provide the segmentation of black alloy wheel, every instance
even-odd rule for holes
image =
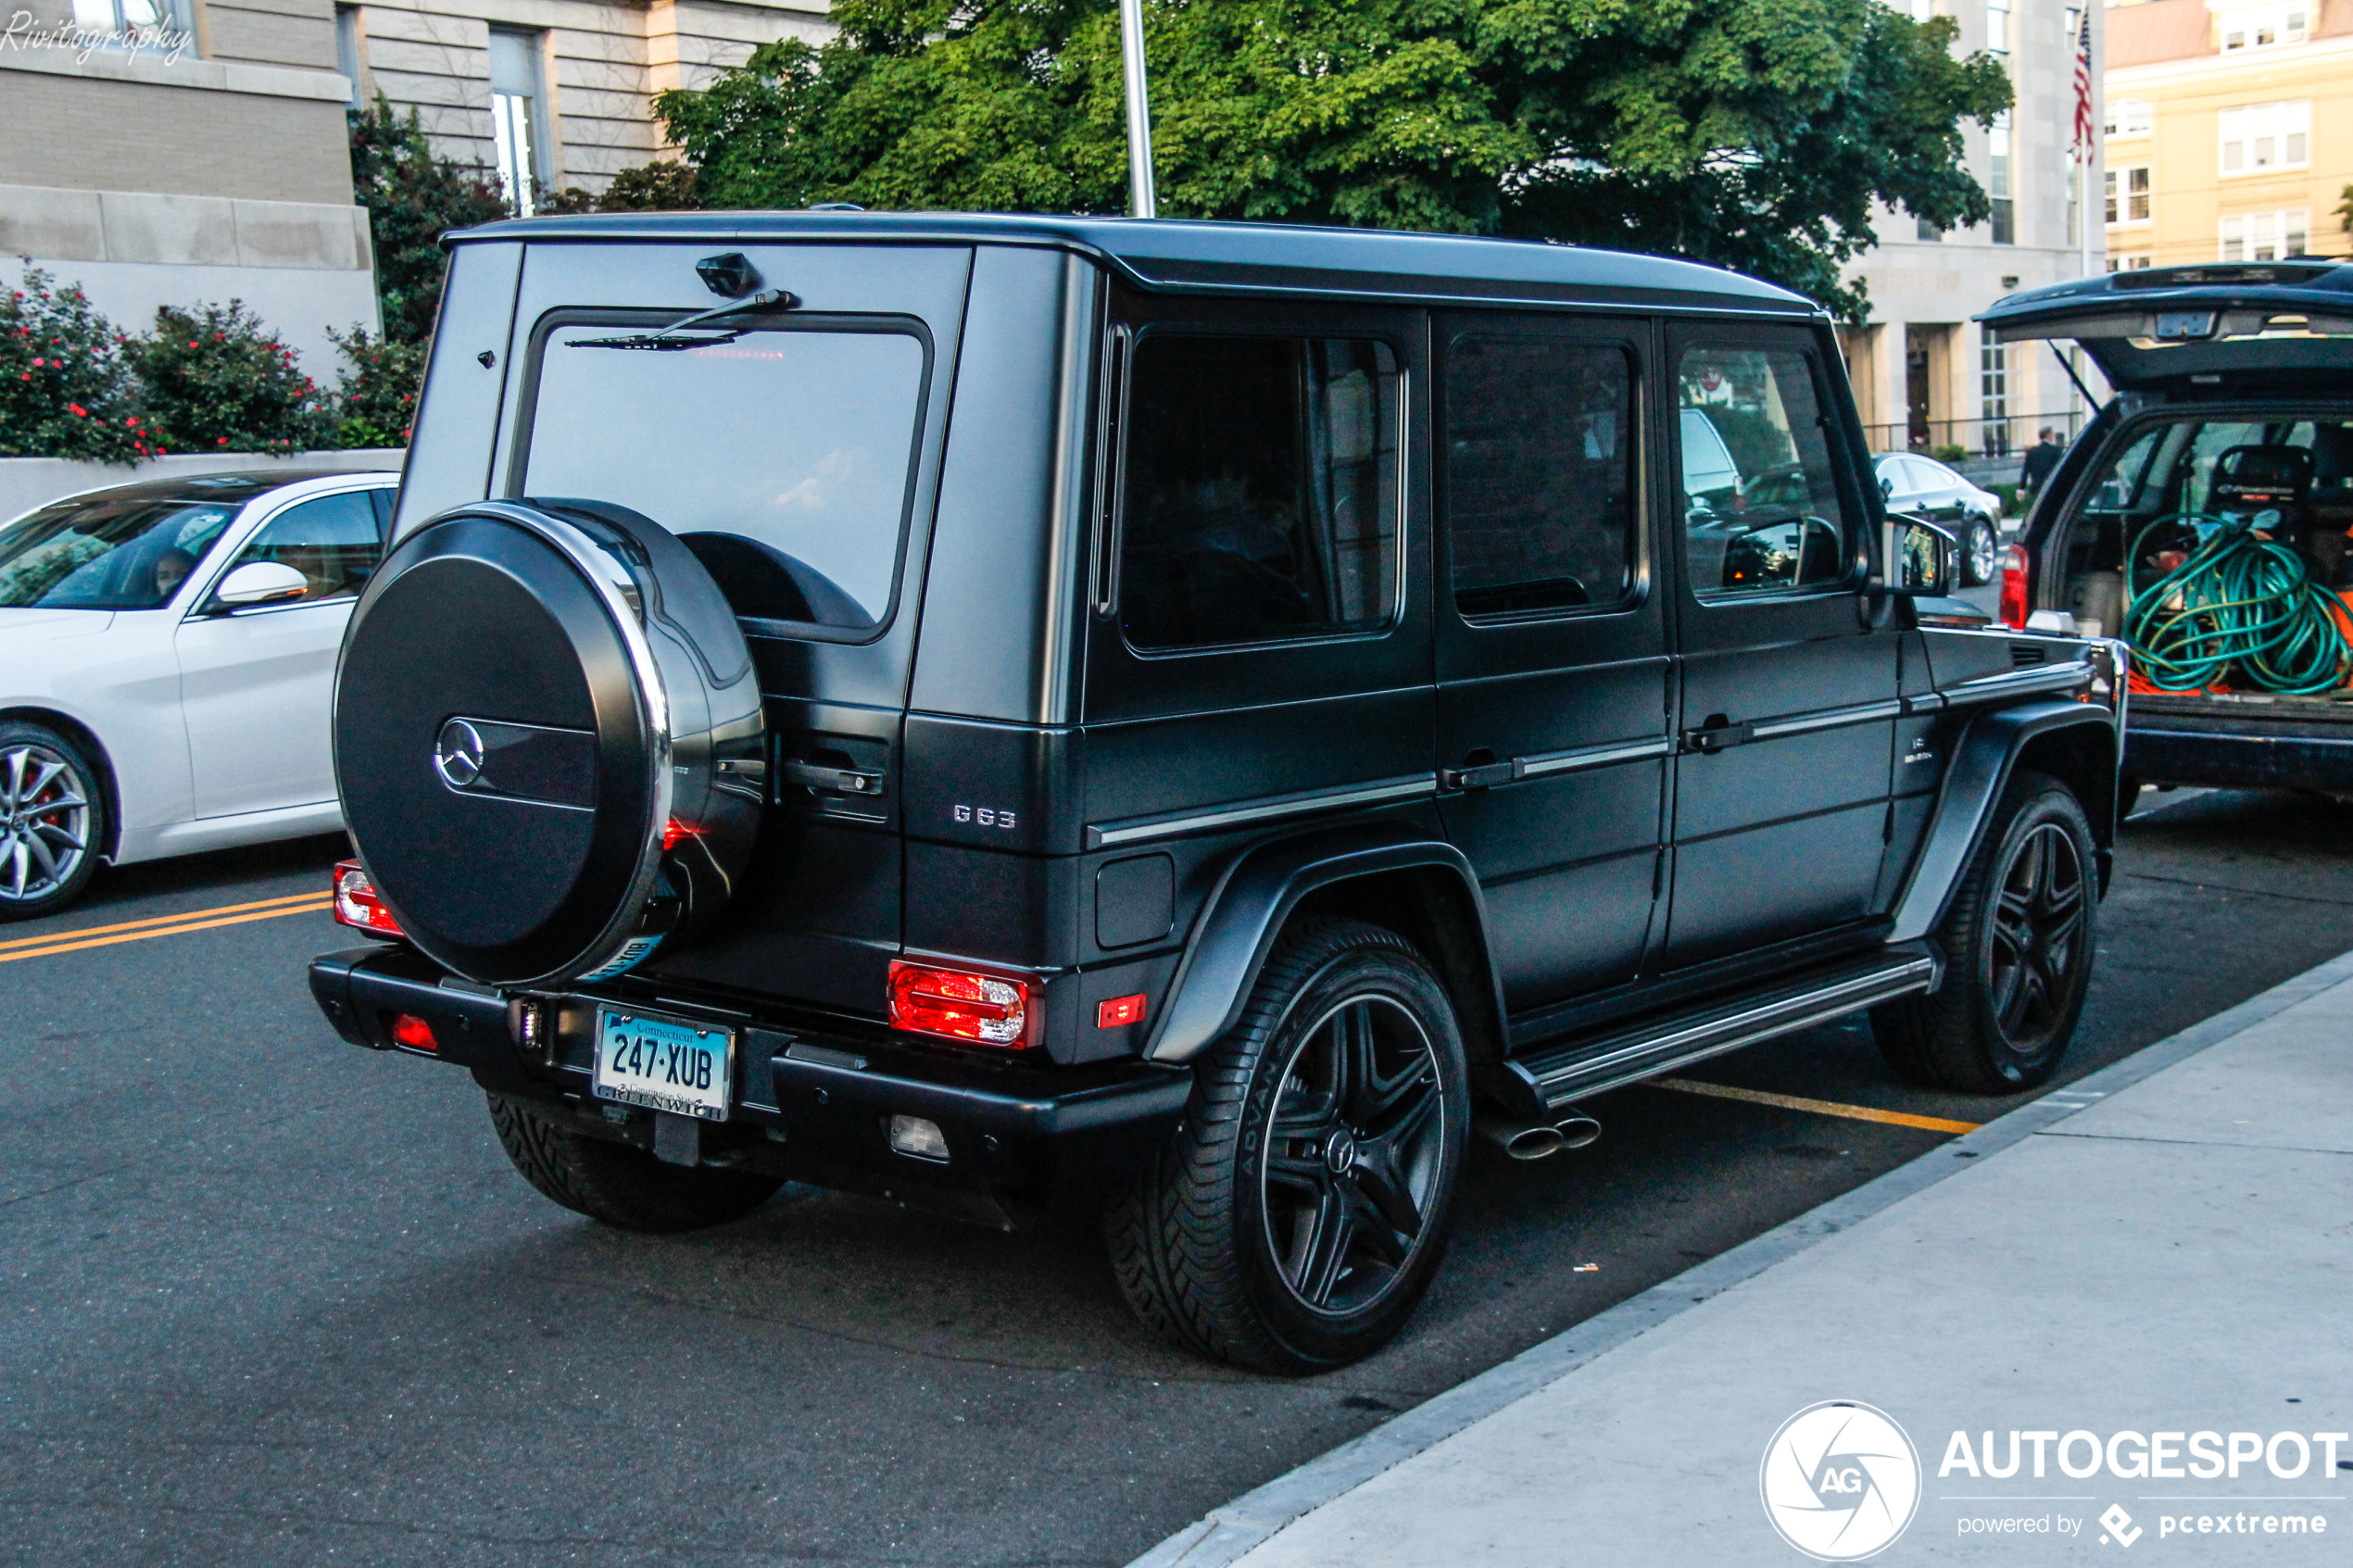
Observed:
[[[1355,921],[1320,918],[1295,924],[1268,960],[1237,1027],[1195,1063],[1195,1087],[1179,1129],[1155,1162],[1107,1207],[1104,1225],[1115,1277],[1139,1319],[1178,1347],[1245,1367],[1292,1374],[1329,1371],[1378,1350],[1407,1321],[1441,1261],[1471,1119],[1467,1063],[1450,997],[1422,954],[1394,932]]]
[[[2095,957],[2097,891],[2091,828],[2079,802],[2064,784],[2045,775],[2022,771],[2015,777],[1935,935],[1948,960],[1940,990],[1873,1009],[1874,1030],[1884,1056],[1902,1075],[1917,1083],[1969,1092],[2004,1094],[2037,1086],[2054,1073],[2080,1018]]]
[[[1961,573],[1965,586],[1979,586],[1993,582],[1997,570],[1999,545],[1994,525],[1982,516],[1972,515],[1968,519],[1962,539]]]
[[[0,922],[36,918],[60,910],[78,897],[94,872],[104,837],[105,806],[95,768],[71,741],[40,725],[0,722]]]
[[[1428,1200],[1447,1150],[1441,1085],[1436,1052],[1419,1022],[1390,996],[1365,995],[1342,1002],[1301,1036],[1266,1116],[1260,1209],[1265,1241],[1284,1286],[1301,1304],[1316,1312],[1341,1316],[1373,1307],[1398,1286],[1425,1233]]]

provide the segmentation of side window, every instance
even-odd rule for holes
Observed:
[[[1685,350],[1679,367],[1679,421],[1687,566],[1693,593],[1705,598],[1832,586],[1847,576],[1850,552],[1809,356],[1794,351],[1701,344]]]
[[[299,603],[357,594],[379,563],[383,550],[373,501],[366,491],[324,496],[298,504],[275,517],[244,547],[229,570],[260,561],[280,563],[301,572],[308,585]]]
[[[1143,334],[1132,353],[1122,496],[1117,612],[1127,642],[1141,652],[1202,647],[1378,630],[1392,618],[1398,578],[1398,371],[1390,347],[1371,340],[1155,332]]]
[[[1620,606],[1636,586],[1636,495],[1631,447],[1635,427],[1631,367],[1626,351],[1616,345],[1467,332],[1448,345],[1442,395],[1448,549],[1456,609],[1466,617]]]

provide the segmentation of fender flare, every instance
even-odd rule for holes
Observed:
[[[2032,703],[1983,714],[1972,720],[1957,740],[1924,839],[1895,904],[1890,944],[1924,939],[1936,929],[1981,841],[2021,753],[2037,737],[2071,728],[2095,724],[2110,730],[2120,762],[2121,729],[2120,715],[2103,704],[2056,700]]]
[[[1485,908],[1476,874],[1461,850],[1395,821],[1334,828],[1262,843],[1238,854],[1220,875],[1194,925],[1143,1059],[1168,1066],[1188,1063],[1236,1026],[1286,922],[1302,899],[1319,888],[1371,874],[1432,867],[1459,880],[1478,927],[1476,964],[1484,972],[1485,1002],[1499,1028],[1504,1017],[1501,981],[1494,969]]]

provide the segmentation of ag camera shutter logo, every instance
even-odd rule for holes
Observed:
[[[1804,1409],[1785,1422],[1768,1442],[1760,1470],[1760,1492],[1768,1521],[1790,1546],[1820,1562],[1850,1562],[1870,1557],[1900,1538],[1916,1512],[1921,1491],[1921,1465],[1909,1437],[1894,1420],[1874,1407],[1852,1401],[1825,1401]]]

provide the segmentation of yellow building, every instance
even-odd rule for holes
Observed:
[[[2104,84],[2107,253],[2108,270],[2353,254],[2342,208],[2353,182],[2353,0],[2149,0],[2108,9]]]

